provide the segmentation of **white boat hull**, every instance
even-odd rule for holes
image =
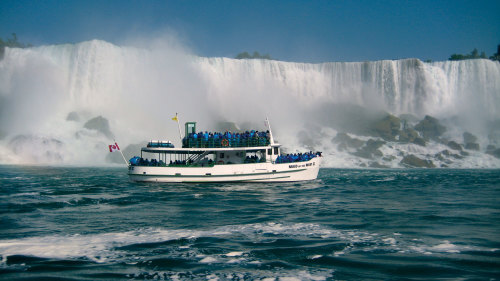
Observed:
[[[235,182],[239,181],[244,182],[276,182],[299,181],[313,180],[317,178],[321,161],[321,157],[316,157],[308,161],[276,164],[270,163],[234,164],[216,165],[209,167],[180,167],[136,166],[129,166],[129,175],[131,180],[142,182]]]

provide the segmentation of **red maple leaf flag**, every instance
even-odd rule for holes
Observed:
[[[109,150],[110,152],[119,151],[120,149],[117,143],[115,141],[115,144],[109,145]]]

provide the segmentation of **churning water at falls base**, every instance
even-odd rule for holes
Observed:
[[[130,182],[124,168],[87,168],[63,167],[0,166],[0,221],[0,279],[9,280],[386,280],[498,280],[500,276],[500,228],[498,224],[500,187],[500,172],[496,170],[413,170],[409,169],[381,170],[321,169],[318,180],[299,183],[248,184],[244,183],[210,184],[151,184]]]
[[[390,60],[367,62],[329,62],[316,64],[261,60],[239,60],[227,58],[204,58],[191,54],[178,44],[148,39],[148,46],[136,47],[117,46],[103,41],[95,40],[76,44],[54,45],[23,49],[6,48],[4,57],[0,62],[0,164],[102,165],[122,161],[121,156],[114,159],[104,153],[114,137],[128,157],[133,157],[148,140],[171,140],[179,147],[178,127],[171,119],[178,111],[181,122],[197,120],[199,131],[228,130],[227,122],[233,122],[242,129],[265,129],[263,121],[268,115],[276,138],[291,152],[323,151],[325,166],[341,168],[374,167],[405,167],[405,157],[416,157],[432,166],[458,168],[500,168],[500,63],[482,59],[425,63],[417,59]],[[413,129],[427,115],[437,118],[444,128],[435,136]],[[333,138],[346,133],[352,141],[350,145]],[[393,118],[380,123],[390,113]]]

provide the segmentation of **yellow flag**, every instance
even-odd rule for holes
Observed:
[[[178,121],[177,115],[171,119],[174,121]]]

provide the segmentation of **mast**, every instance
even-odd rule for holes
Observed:
[[[271,128],[270,123],[268,119],[268,117],[266,117],[265,123],[266,123],[270,136],[270,144],[273,145],[274,143],[274,141]]]

